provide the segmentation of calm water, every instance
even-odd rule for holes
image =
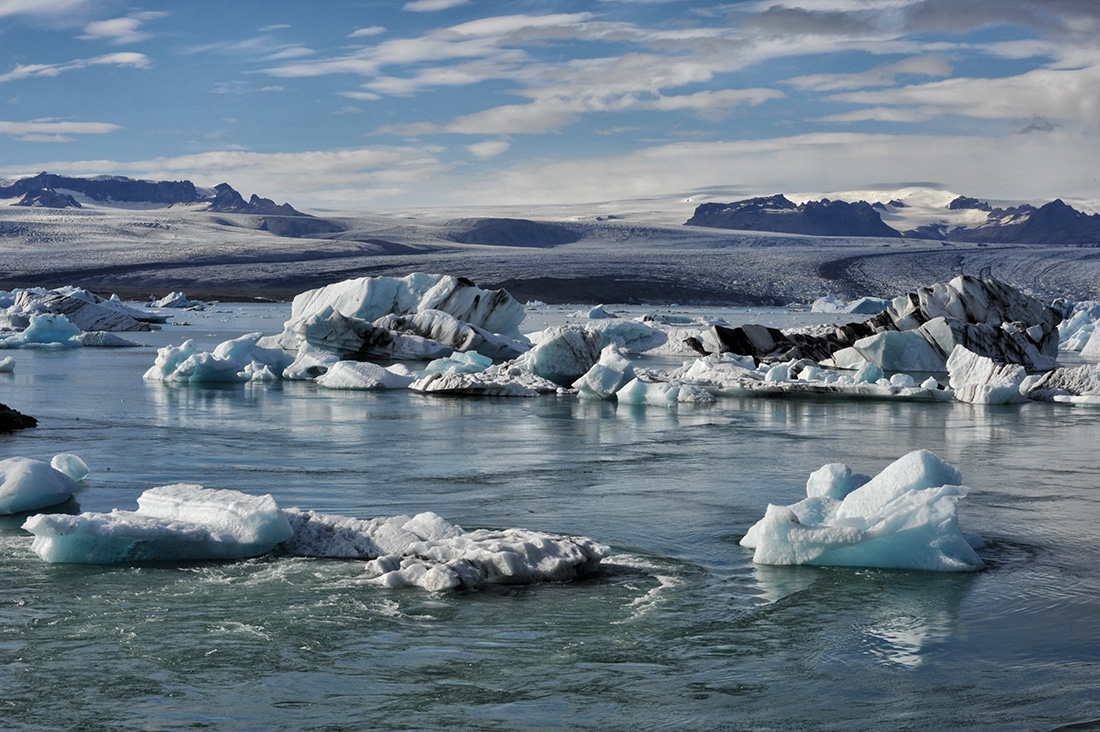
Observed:
[[[78,498],[82,510],[132,509],[144,489],[174,481],[274,495],[280,504],[365,518],[432,510],[466,528],[517,527],[590,536],[614,548],[597,577],[576,583],[440,594],[364,586],[360,562],[262,559],[238,563],[130,568],[47,565],[30,552],[30,538],[8,522],[0,531],[0,727],[14,730],[131,729],[305,730],[408,729],[1100,729],[1100,482],[1097,478],[1100,410],[1033,404],[1008,408],[809,399],[725,399],[716,404],[637,408],[551,397],[529,400],[436,398],[407,393],[332,392],[302,382],[197,389],[142,381],[159,345],[193,338],[207,346],[253,330],[278,331],[288,306],[237,306],[181,316],[195,325],[134,336],[150,346],[132,350],[14,351],[16,372],[0,375],[0,401],[40,418],[40,427],[0,439],[0,457],[76,453],[92,467],[92,487]],[[960,524],[992,541],[982,573],[955,575],[870,570],[756,567],[737,541],[771,502],[787,504],[801,498],[808,473],[837,460],[868,474],[919,447],[929,449],[958,466],[973,491],[960,505]],[[753,312],[748,321],[789,315]]]

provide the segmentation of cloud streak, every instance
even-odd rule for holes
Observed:
[[[106,134],[123,129],[121,126],[109,123],[60,121],[47,119],[22,122],[0,121],[0,135],[8,135],[25,142],[70,142],[75,140],[74,135],[99,135]]]
[[[39,77],[55,77],[68,72],[96,66],[118,66],[134,68],[147,68],[151,63],[148,57],[141,53],[127,52],[119,52],[86,59],[78,59],[60,64],[36,64],[20,65],[7,74],[0,74],[0,83],[4,83],[17,80]]]

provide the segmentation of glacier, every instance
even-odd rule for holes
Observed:
[[[963,534],[958,524],[957,503],[969,490],[961,484],[961,474],[952,466],[927,450],[916,450],[898,459],[873,477],[860,476],[841,464],[829,464],[812,474],[807,482],[807,498],[790,506],[768,505],[764,517],[747,531],[739,544],[754,550],[753,559],[756,564],[838,566],[935,571],[977,571],[986,566],[975,550],[986,544],[979,536]]]

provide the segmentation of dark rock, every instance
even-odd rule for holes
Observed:
[[[978,199],[964,196],[959,196],[948,204],[948,210],[959,210],[974,209],[984,211],[992,211],[992,207],[986,202],[979,201]]]
[[[169,205],[179,203],[190,203],[202,200],[194,184],[189,181],[162,181],[158,182],[111,176],[91,178],[75,178],[43,172],[35,176],[17,181],[10,186],[0,186],[0,198],[23,196],[30,192],[47,189],[75,191],[93,200],[103,202],[148,202]]]
[[[824,236],[873,237],[901,237],[899,232],[883,222],[880,213],[871,205],[863,201],[850,203],[825,199],[796,205],[780,193],[774,196],[755,198],[727,204],[711,203],[699,205],[685,225],[730,229]]]
[[[13,205],[19,206],[53,208],[59,209],[75,207],[81,208],[80,204],[71,195],[61,193],[49,188],[35,191],[28,191],[19,202]]]
[[[21,413],[3,404],[0,404],[0,433],[10,433],[17,430],[29,428],[37,426],[37,420],[33,417]]]

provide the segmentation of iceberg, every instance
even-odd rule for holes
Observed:
[[[824,330],[783,331],[759,325],[744,325],[738,328],[714,327],[687,341],[701,355],[729,352],[771,362],[808,358],[820,362],[851,363],[851,352],[835,358],[834,353],[853,346],[863,358],[888,371],[946,371],[946,359],[957,344],[1000,362],[1021,364],[1030,372],[1057,367],[1059,311],[996,280],[961,275],[947,283],[938,283],[894,299],[884,311],[866,320]]]
[[[1040,401],[1051,401],[1083,404],[1094,403],[1100,395],[1100,364],[1086,364],[1078,367],[1056,369],[1041,375],[1029,377],[1021,383],[1020,390],[1030,399]]]
[[[598,361],[603,345],[602,334],[577,326],[554,326],[532,336],[535,346],[512,362],[516,366],[538,376],[561,385],[569,384],[586,373]]]
[[[409,388],[414,391],[444,395],[531,397],[547,394],[563,393],[564,389],[558,384],[512,364],[502,364],[477,373],[468,373],[455,371],[427,373],[413,382]]]
[[[429,360],[447,356],[454,350],[474,350],[494,358],[511,358],[526,350],[529,345],[518,329],[525,315],[523,306],[503,290],[485,291],[466,279],[445,275],[415,273],[402,278],[372,277],[348,280],[301,293],[293,299],[291,315],[276,343],[284,349],[295,351],[304,343],[336,352],[341,356],[400,358]]]
[[[71,348],[82,346],[79,337],[82,332],[63,315],[51,314],[35,314],[29,316],[25,328],[20,332],[11,335],[0,337],[0,348],[43,347]]]
[[[790,506],[769,505],[763,518],[748,530],[740,545],[754,550],[753,561],[757,564],[843,566],[939,571],[978,571],[986,566],[974,549],[985,545],[980,537],[963,534],[958,525],[957,502],[968,493],[957,470],[927,450],[918,450],[901,457],[872,478],[852,474],[847,466],[830,464],[812,474],[807,483],[807,498]]]
[[[253,496],[235,491],[206,489],[199,485],[175,484],[146,490],[139,498],[137,511],[113,511],[109,513],[85,513],[77,515],[33,515],[23,524],[23,528],[33,534],[32,550],[43,560],[53,563],[122,564],[163,561],[186,561],[239,559],[266,554],[293,535],[287,518],[270,495]]]
[[[707,390],[695,385],[664,382],[649,382],[635,377],[614,395],[620,404],[668,406],[680,403],[711,403],[716,401],[716,397]]]
[[[1016,364],[998,364],[990,358],[976,354],[963,346],[959,345],[952,351],[947,363],[951,387],[958,401],[981,404],[998,404],[1017,403],[1027,401],[1022,391],[1027,374],[1023,366]]]
[[[620,388],[635,377],[632,362],[624,356],[619,346],[609,345],[602,349],[598,361],[584,374],[572,383],[572,387],[582,399],[605,400],[612,398]]]
[[[14,457],[0,460],[0,514],[7,515],[35,511],[65,503],[82,488],[80,482],[87,474],[87,466],[75,456],[65,454],[53,457],[53,464],[25,457]]]
[[[668,375],[667,380],[699,386],[718,396],[785,395],[809,394],[823,396],[832,395],[849,398],[920,400],[946,400],[952,398],[952,392],[942,387],[935,378],[927,378],[919,383],[909,374],[895,374],[888,379],[877,365],[865,362],[857,371],[844,373],[824,368],[807,359],[762,365],[754,368],[750,357],[718,354],[694,360]]]
[[[843,301],[830,294],[813,301],[810,312],[819,313],[856,314],[874,315],[882,312],[891,304],[891,300],[869,297],[862,297],[853,301]]]
[[[591,573],[609,553],[609,548],[585,537],[569,537],[518,529],[465,531],[431,512],[390,518],[360,519],[289,509],[286,514],[294,531],[293,537],[280,546],[280,552],[289,556],[367,559],[366,581],[385,587],[415,586],[432,591],[475,588],[488,584],[528,584],[545,581],[565,581]]]
[[[271,495],[254,496],[230,490],[210,490],[197,485],[175,484],[146,490],[138,500],[138,510],[74,515],[33,515],[22,526],[34,535],[32,551],[50,563],[129,564],[243,559],[268,554],[287,557],[365,560],[364,582],[385,587],[415,586],[432,591],[475,588],[488,584],[519,584],[570,580],[594,571],[611,550],[589,538],[557,535],[519,529],[466,531],[431,512],[387,518],[361,519],[279,508]]]
[[[406,389],[417,378],[410,373],[401,373],[392,367],[388,368],[366,362],[340,361],[332,365],[325,374],[316,377],[315,382],[320,386],[330,389],[363,390]]]
[[[13,291],[11,301],[2,316],[14,329],[25,328],[30,317],[36,314],[62,315],[81,331],[148,331],[154,328],[154,324],[165,322],[165,317],[140,311],[124,304],[115,298],[107,299],[83,289],[69,286],[48,290],[41,288],[20,289]]]
[[[268,381],[282,378],[284,370],[294,363],[294,357],[280,349],[265,348],[258,344],[264,334],[257,332],[221,343],[211,352],[199,352],[191,339],[178,346],[166,346],[159,349],[153,366],[144,373],[144,380],[190,383],[194,384],[257,381]]]
[[[187,309],[197,311],[205,310],[207,303],[200,301],[194,301],[189,299],[186,294],[181,291],[174,291],[159,299],[155,299],[146,304],[146,307],[152,308],[171,309]]]

